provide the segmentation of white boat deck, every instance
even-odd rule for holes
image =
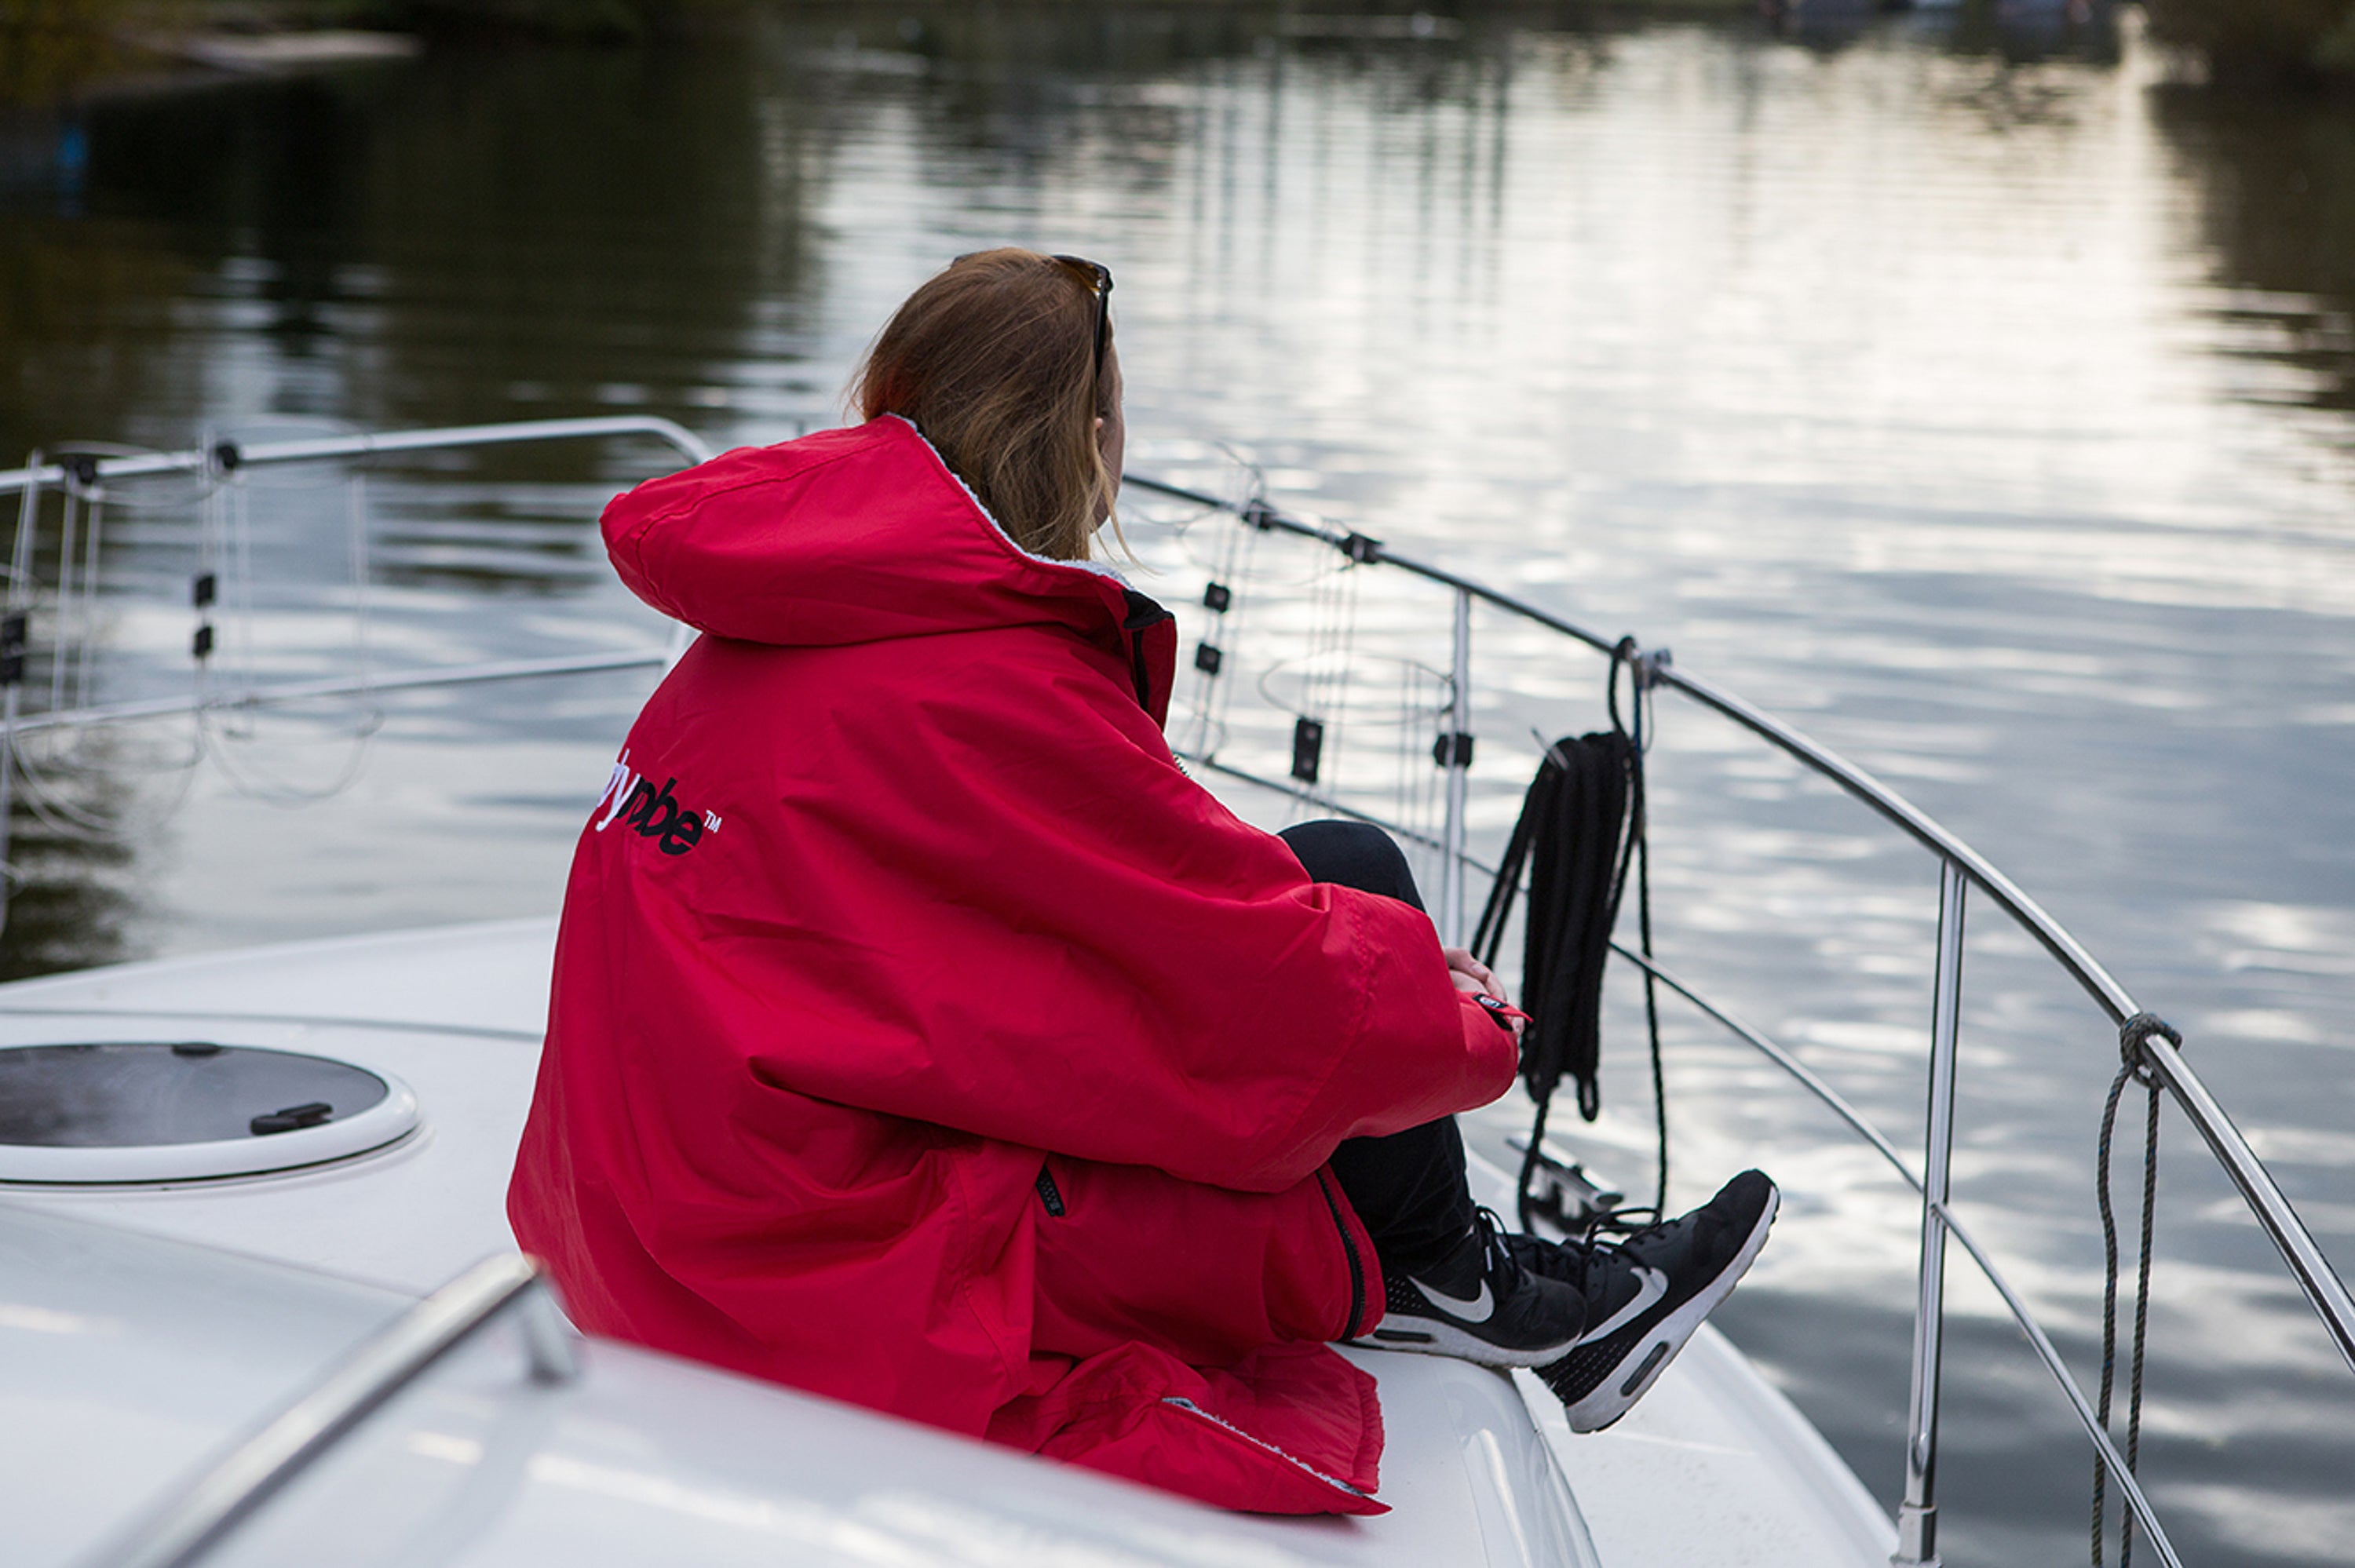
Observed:
[[[397,1146],[336,1165],[269,1176],[133,1188],[0,1187],[0,1202],[223,1248],[416,1297],[486,1255],[513,1248],[501,1203],[536,1065],[554,927],[528,920],[158,962],[0,987],[0,1044],[196,1039],[328,1054],[405,1081],[420,1097],[423,1126]],[[1891,1522],[1823,1440],[1723,1338],[1706,1328],[1634,1412],[1609,1433],[1573,1436],[1540,1383],[1432,1358],[1347,1351],[1380,1378],[1389,1435],[1381,1495],[1395,1510],[1380,1519],[1284,1520],[1220,1514],[863,1414],[844,1430],[851,1450],[894,1433],[915,1452],[961,1455],[947,1469],[992,1479],[1053,1473],[1053,1496],[1097,1487],[1143,1534],[1116,1534],[1125,1556],[1075,1555],[1070,1561],[1490,1564],[1880,1566],[1895,1542]],[[608,1503],[736,1518],[747,1530],[789,1504],[648,1452],[636,1469],[598,1458]],[[697,1370],[701,1383],[730,1385],[754,1451],[821,1409],[828,1422],[850,1417],[825,1404]],[[644,1383],[649,1407],[680,1396],[646,1367],[685,1370],[644,1353],[594,1346],[588,1402],[629,1405],[612,1380]],[[553,1435],[508,1477],[507,1519],[547,1490],[535,1477],[582,1475]],[[876,1562],[1007,1562],[1000,1520],[954,1552],[943,1545]],[[506,1528],[485,1528],[438,1562],[553,1561],[553,1539],[515,1556],[484,1555]],[[618,1559],[586,1538],[563,1550],[584,1563]],[[772,1489],[807,1490],[779,1467]],[[208,1441],[251,1417],[240,1409]],[[652,1539],[617,1525],[613,1541]]]

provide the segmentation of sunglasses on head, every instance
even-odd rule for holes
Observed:
[[[1093,339],[1093,362],[1098,376],[1102,375],[1108,329],[1109,296],[1113,289],[1113,278],[1108,268],[1099,262],[1069,254],[1057,254],[1050,259],[1071,270],[1084,281],[1095,297],[1096,312]]]
[[[1092,345],[1092,363],[1100,389],[1108,333],[1109,296],[1114,286],[1110,270],[1100,262],[1069,254],[1056,254],[1048,259],[1071,270],[1094,296],[1096,305]],[[980,252],[970,252],[953,258],[952,266],[964,262]]]

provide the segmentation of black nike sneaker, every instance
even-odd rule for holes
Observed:
[[[1374,1329],[1352,1342],[1359,1346],[1450,1356],[1497,1368],[1536,1367],[1559,1357],[1575,1343],[1586,1319],[1583,1298],[1573,1284],[1525,1269],[1506,1245],[1496,1215],[1483,1208],[1455,1250],[1438,1265],[1415,1276],[1386,1269],[1385,1312]]]
[[[1779,1203],[1779,1192],[1769,1178],[1753,1169],[1734,1177],[1707,1203],[1678,1219],[1636,1230],[1619,1240],[1556,1245],[1531,1238],[1512,1237],[1509,1249],[1525,1266],[1578,1286],[1584,1297],[1587,1324],[1567,1354],[1537,1367],[1538,1374],[1563,1402],[1572,1431],[1592,1433],[1613,1425],[1648,1389],[1711,1310],[1726,1298],[1763,1247]]]

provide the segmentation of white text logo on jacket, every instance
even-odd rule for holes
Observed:
[[[657,791],[649,778],[632,769],[626,747],[613,767],[609,780],[591,814],[602,808],[604,813],[594,823],[595,832],[602,832],[618,820],[642,838],[658,840],[662,853],[681,856],[696,846],[707,832],[716,832],[722,824],[719,814],[686,807],[673,796],[677,777],[667,778]]]

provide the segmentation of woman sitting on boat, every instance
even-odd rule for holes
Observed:
[[[1275,837],[1242,823],[1177,767],[1162,734],[1177,638],[1168,614],[1091,556],[1118,487],[1124,424],[1103,268],[1010,249],[965,257],[917,290],[883,330],[857,384],[861,425],[722,458],[639,487],[606,510],[604,537],[622,578],[648,603],[705,632],[645,705],[580,842],[565,901],[547,1045],[508,1202],[516,1234],[547,1263],[580,1327],[1246,1510],[1373,1513],[1381,1432],[1374,1380],[1327,1345],[1336,1340],[1539,1368],[1583,1431],[1621,1415],[1756,1255],[1775,1207],[1772,1183],[1749,1171],[1685,1218],[1587,1248],[1506,1235],[1471,1200],[1455,1113],[1494,1100],[1514,1082],[1518,1017],[1470,955],[1442,949],[1395,846],[1359,824],[1309,823]]]

